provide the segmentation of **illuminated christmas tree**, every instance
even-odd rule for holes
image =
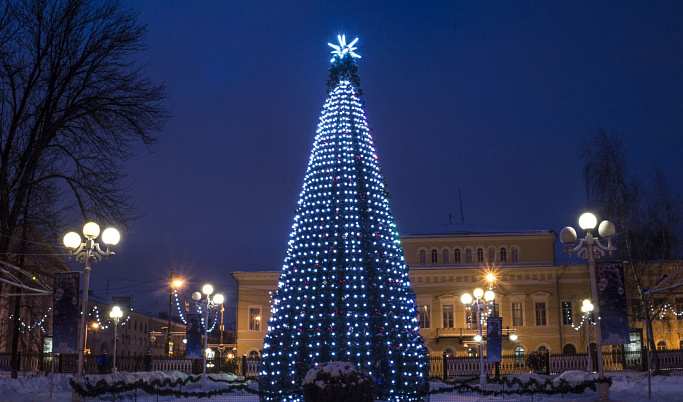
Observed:
[[[334,48],[327,97],[320,119],[301,193],[278,288],[272,299],[272,313],[264,343],[259,381],[264,400],[299,400],[305,373],[317,364],[333,361],[352,362],[376,380],[381,399],[390,400],[417,400],[425,385],[427,373],[426,348],[419,333],[413,292],[410,286],[408,270],[390,209],[384,182],[361,100],[354,45],[357,39],[348,45],[340,35],[338,45],[329,44]]]

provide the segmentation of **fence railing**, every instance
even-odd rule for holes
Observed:
[[[124,356],[117,357],[117,370],[130,372],[143,371],[178,371],[190,374],[199,374],[202,370],[202,360],[148,355],[132,357]],[[430,368],[429,376],[447,379],[455,377],[474,377],[480,374],[480,357],[437,356],[433,355],[428,357]],[[597,360],[594,352],[590,360],[590,369],[588,354],[545,354],[543,368],[538,371],[549,374],[556,374],[570,370],[597,371]],[[603,353],[603,370],[608,371],[615,371],[627,369],[644,371],[648,369],[645,350],[632,352]],[[215,360],[207,372],[227,372],[251,378],[257,378],[260,358],[244,356],[227,360]],[[489,376],[516,374],[526,373],[530,371],[526,364],[527,354],[503,354],[501,362],[496,363],[484,361],[484,372]],[[650,367],[654,369],[658,360],[660,370],[683,369],[683,350],[658,351],[650,356]],[[31,354],[19,354],[20,371],[51,371],[52,355]],[[84,362],[84,371],[91,374],[111,372],[113,361],[111,356],[98,356],[88,355]],[[77,355],[55,355],[55,372],[64,373],[75,373],[77,366]],[[11,355],[7,353],[0,353],[0,370],[11,370]]]

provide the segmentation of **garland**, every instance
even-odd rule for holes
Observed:
[[[484,396],[517,395],[528,395],[541,393],[547,395],[566,394],[570,393],[577,394],[583,394],[588,389],[594,392],[597,390],[596,385],[602,383],[612,384],[612,379],[608,378],[583,381],[575,386],[571,386],[569,381],[561,378],[556,386],[549,378],[542,383],[532,377],[528,382],[524,383],[518,378],[509,379],[505,378],[496,379],[491,377],[486,383],[496,383],[511,387],[516,385],[521,389],[511,390],[502,390],[498,391],[490,390],[484,390],[478,387],[467,384],[470,380],[464,382],[450,383],[454,385],[427,392],[428,395],[452,392],[476,392]]]
[[[185,379],[180,378],[174,381],[168,378],[162,380],[156,379],[149,382],[143,379],[130,383],[119,381],[109,384],[103,379],[93,385],[86,377],[86,383],[84,387],[77,383],[72,378],[70,381],[71,388],[82,397],[97,397],[107,394],[115,394],[134,391],[139,389],[151,395],[183,397],[187,398],[192,397],[202,398],[215,396],[242,390],[249,393],[258,394],[258,392],[248,388],[249,382],[234,380],[225,380],[215,379],[208,377],[210,381],[231,384],[229,387],[218,390],[185,392],[161,387],[169,387],[184,386],[190,383],[196,383],[201,380],[201,376],[193,377],[189,376]]]

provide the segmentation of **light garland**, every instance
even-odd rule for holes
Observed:
[[[271,317],[268,323],[259,373],[259,386],[265,400],[300,400],[299,391],[305,372],[316,364],[331,361],[348,361],[363,369],[376,380],[382,400],[413,401],[424,386],[427,374],[426,349],[418,327],[417,313],[401,246],[391,212],[373,141],[357,89],[347,79],[343,78],[330,93],[323,108],[299,199],[278,288],[272,296]],[[352,56],[340,40],[339,61]]]
[[[50,306],[47,311],[44,315],[40,320],[35,322],[30,326],[20,317],[18,318],[20,325],[19,331],[24,334],[33,330],[37,327],[40,327],[42,333],[47,333],[43,325],[45,321],[48,317],[49,313],[52,309]],[[3,324],[11,322],[14,318],[14,314],[10,314],[7,320],[2,320]]]
[[[179,297],[178,296],[178,292],[174,289],[174,294],[176,305],[180,318],[183,322],[183,323],[187,325],[187,321],[181,310]],[[212,321],[212,326],[206,331],[211,332],[216,328],[216,324],[218,317],[218,309],[214,313],[214,318]],[[197,305],[196,309],[198,314],[202,312],[201,306]],[[201,319],[202,327],[204,324],[204,316],[202,313]]]

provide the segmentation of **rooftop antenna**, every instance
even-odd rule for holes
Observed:
[[[459,194],[460,207],[461,219],[461,223],[464,224],[464,217],[462,203],[461,191],[460,189],[458,190]]]

